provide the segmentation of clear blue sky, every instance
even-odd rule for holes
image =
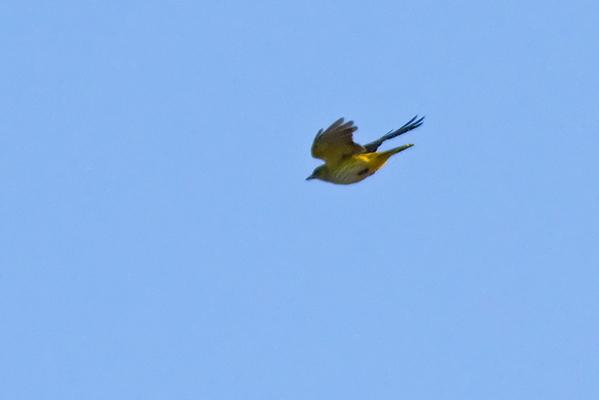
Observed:
[[[0,6],[0,209],[0,398],[13,399],[596,399],[599,393],[599,5],[598,1],[382,1],[378,2],[308,1],[7,1]],[[320,162],[309,156],[314,133],[342,116],[357,122],[356,142],[370,142],[418,114],[427,116],[423,126],[384,145],[384,149],[411,142],[417,145],[391,159],[381,171],[357,185],[341,186],[305,179]]]

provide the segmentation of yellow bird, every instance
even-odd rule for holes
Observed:
[[[314,170],[312,174],[306,180],[316,179],[337,184],[350,184],[358,182],[375,173],[393,155],[413,146],[413,144],[409,144],[385,151],[376,152],[379,146],[386,140],[393,138],[418,127],[423,123],[424,117],[416,120],[417,115],[397,130],[391,131],[379,139],[363,146],[355,143],[353,139],[353,132],[357,130],[352,121],[344,123],[344,119],[340,118],[324,131],[320,129],[314,140],[311,151],[313,158],[322,159],[325,163]]]

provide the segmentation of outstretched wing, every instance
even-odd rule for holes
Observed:
[[[367,144],[363,146],[366,152],[376,152],[379,146],[385,141],[400,135],[414,129],[418,127],[423,124],[424,117],[416,120],[418,116],[415,116],[409,121],[400,128],[396,130],[391,131],[379,139],[373,142]]]
[[[342,117],[324,131],[320,129],[314,140],[311,151],[314,158],[322,159],[327,164],[334,164],[345,158],[355,154],[359,154],[365,151],[363,147],[353,142],[353,132],[358,128],[353,125],[353,121],[349,121],[345,123]]]

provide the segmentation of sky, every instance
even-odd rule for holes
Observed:
[[[325,1],[21,1],[0,4],[0,206],[0,398],[13,399],[596,399],[599,392],[599,105],[599,2],[593,1]],[[382,150],[413,142],[415,146],[391,158],[379,172],[358,184],[343,186],[305,179],[320,162],[310,156],[314,134],[342,116],[356,122],[355,142],[366,144],[417,115],[426,117],[421,127],[383,144]]]

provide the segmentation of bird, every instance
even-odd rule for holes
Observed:
[[[344,185],[356,183],[361,181],[375,173],[378,169],[382,167],[391,156],[409,148],[415,144],[408,144],[385,151],[376,152],[380,145],[385,141],[412,130],[423,124],[424,116],[419,119],[417,115],[398,129],[390,131],[379,139],[365,145],[359,145],[353,141],[353,134],[358,128],[353,125],[353,121],[344,122],[344,118],[340,118],[325,130],[320,129],[316,135],[310,152],[314,158],[323,160],[325,164],[318,166],[306,180],[318,179],[327,182]]]

